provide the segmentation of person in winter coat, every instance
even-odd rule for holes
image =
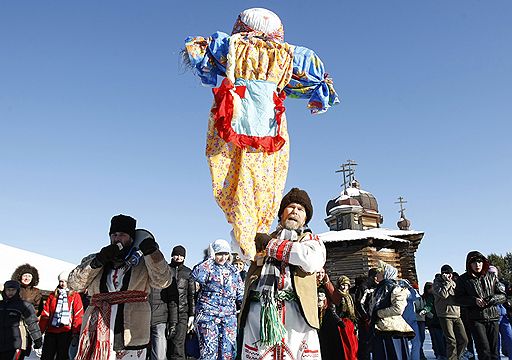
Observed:
[[[358,329],[358,359],[363,360],[369,360],[371,352],[371,337],[373,332],[370,328],[371,319],[371,315],[369,307],[374,290],[378,284],[376,279],[377,273],[377,268],[370,268],[366,280],[360,283],[355,290],[354,299]]]
[[[16,268],[13,274],[12,273],[11,280],[17,281],[21,284],[20,295],[21,299],[30,303],[33,305],[36,311],[36,315],[38,316],[42,310],[43,303],[42,298],[42,294],[40,290],[36,287],[39,282],[39,273],[37,269],[29,264],[23,264]]]
[[[507,357],[512,356],[512,329],[510,321],[509,314],[511,307],[510,300],[507,298],[505,302],[502,304],[497,305],[500,316],[499,325],[500,341],[502,353]],[[490,265],[488,271],[495,274],[499,276],[498,268],[494,266]]]
[[[431,337],[432,347],[433,352],[437,359],[445,360],[446,356],[446,345],[444,337],[438,316],[435,307],[435,300],[433,286],[433,282],[426,282],[424,285],[424,289],[423,298],[425,302],[425,311],[426,325],[429,331]]]
[[[39,282],[39,271],[34,267],[27,263],[16,268],[11,277],[11,279],[21,283],[20,294],[21,299],[31,304],[34,308],[37,316],[39,316],[43,307],[42,294],[40,290],[36,287]],[[27,344],[24,355],[28,357],[30,355],[32,346],[31,338],[27,336]]]
[[[16,281],[10,280],[5,282],[0,303],[0,360],[11,360],[15,359],[20,360],[25,357],[24,351],[28,345],[26,339],[26,330],[34,343],[34,348],[39,349],[42,345],[42,336],[38,324],[36,315],[32,304],[22,300],[20,296],[20,284]]]
[[[45,303],[39,322],[39,326],[41,330],[45,335],[41,358],[43,360],[68,360],[68,352],[71,342],[77,347],[84,311],[80,295],[77,292],[69,290],[67,287],[68,272],[63,272],[58,277],[59,284],[55,291],[51,293]]]
[[[190,277],[200,285],[195,311],[195,321],[199,342],[201,360],[228,360],[235,359],[237,347],[236,341],[237,335],[237,309],[242,303],[244,291],[240,274],[236,268],[228,262],[231,251],[230,245],[226,240],[218,239],[210,245],[210,257],[194,267]]]
[[[240,273],[242,280],[245,281],[246,275],[247,273],[245,269],[245,263],[243,259],[241,258],[239,254],[235,253],[232,254],[232,259],[231,263],[237,268]]]
[[[320,326],[318,333],[320,343],[320,347],[322,355],[322,359],[326,360],[335,359],[345,359],[345,352],[339,330],[339,326],[344,326],[342,319],[338,315],[336,311],[336,307],[332,301],[334,296],[338,295],[335,287],[331,282],[324,268],[316,273],[317,279],[318,306]]]
[[[468,317],[470,321],[470,329],[472,334],[479,360],[495,359],[499,359],[498,345],[499,327],[499,313],[496,305],[504,303],[506,299],[504,286],[498,280],[496,274],[488,272],[489,266],[489,261],[484,255],[477,251],[472,251],[467,254],[466,261],[466,272],[459,277],[456,284],[455,293],[455,299],[457,304],[468,308]]]
[[[151,306],[151,326],[150,330],[151,348],[150,360],[167,360],[167,340],[175,334],[178,316],[177,312],[177,308],[174,308],[175,311],[169,311],[170,300],[164,291],[166,289],[151,288],[151,291],[149,295],[149,302]]]
[[[184,265],[186,254],[186,250],[183,246],[179,245],[174,247],[171,253],[171,263],[169,264],[171,271],[171,285],[162,291],[163,297],[168,299],[169,309],[169,313],[176,316],[176,321],[175,330],[170,334],[168,343],[167,356],[168,360],[185,360],[185,339],[187,332],[192,330],[193,326],[195,309],[195,284],[192,278],[190,277],[191,269]]]
[[[320,345],[317,331],[319,327],[316,278],[315,273],[324,267],[326,256],[326,250],[323,242],[318,236],[313,234],[307,226],[313,215],[313,207],[307,192],[298,188],[292,188],[282,199],[278,213],[279,221],[276,231],[269,235],[260,233],[255,238],[258,254],[252,262],[247,274],[247,280],[245,284],[245,296],[240,317],[240,326],[243,332],[242,359],[261,358],[270,354],[270,359],[279,359],[280,354],[287,353],[294,358],[304,358],[317,359],[321,358]]]
[[[415,335],[419,337],[420,343],[420,360],[427,360],[423,350],[423,347],[425,339],[425,331],[426,325],[425,316],[426,312],[425,307],[425,302],[422,296],[418,296],[414,303],[414,307],[416,315],[416,320],[418,328],[418,333]],[[412,282],[411,285],[416,291],[419,295],[419,286],[417,282]]]
[[[411,345],[411,360],[420,360],[421,350],[420,352],[421,344],[418,324],[416,318],[416,314],[414,305],[416,300],[420,297],[417,292],[409,282],[408,280],[402,279],[398,281],[399,285],[404,288],[408,291],[407,300],[407,304],[402,315],[404,319],[414,331],[415,335],[410,341]]]
[[[446,355],[448,360],[458,360],[465,352],[468,341],[463,323],[460,316],[460,308],[455,303],[455,290],[456,284],[453,278],[453,270],[451,266],[447,264],[441,267],[441,274],[436,275],[433,285],[434,299],[434,304],[444,336],[446,345]]]
[[[336,282],[336,289],[329,280],[326,274],[324,281],[325,292],[330,303],[334,305],[334,317],[336,321],[336,332],[342,346],[343,359],[348,360],[356,360],[358,352],[358,341],[355,328],[356,314],[353,299],[349,292],[350,286],[350,279],[346,276],[340,276]],[[339,358],[340,353],[327,346],[322,347],[322,359],[334,359]],[[332,337],[327,337],[322,339],[322,326],[320,332],[320,342],[327,343],[334,341]]]
[[[91,297],[91,302],[84,314],[80,337],[78,353],[75,360],[99,359],[103,360],[146,359],[146,349],[150,340],[150,319],[151,315],[148,294],[152,288],[166,288],[170,283],[170,269],[153,236],[145,230],[136,230],[136,219],[125,215],[117,215],[112,218],[109,232],[110,245],[103,247],[98,253],[87,256],[71,273],[68,280],[69,288],[80,292],[86,289]],[[134,245],[137,232],[137,246]]]
[[[396,279],[398,274],[397,269],[390,265],[380,261],[377,279],[379,283],[374,291],[371,305],[372,313],[372,328],[374,332],[372,347],[372,355],[373,360],[399,359],[399,360],[410,359],[410,354],[408,344],[408,339],[412,339],[415,335],[413,330],[410,326],[404,319],[402,315],[407,305],[408,290],[399,285]]]

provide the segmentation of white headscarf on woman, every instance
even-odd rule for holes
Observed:
[[[379,268],[384,270],[383,271],[383,275],[384,279],[396,280],[398,275],[398,269],[389,264],[381,260],[379,260]]]

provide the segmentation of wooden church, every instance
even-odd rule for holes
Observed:
[[[354,178],[354,162],[350,160],[336,172],[343,172],[344,180],[344,188],[341,195],[327,202],[325,221],[331,231],[319,234],[327,249],[327,258],[325,267],[332,280],[336,279],[342,275],[348,276],[352,282],[358,277],[366,277],[370,268],[377,266],[379,260],[385,261],[398,269],[399,277],[417,283],[417,275],[415,263],[415,254],[424,235],[422,231],[409,230],[410,222],[405,216],[403,206],[405,202],[401,196],[399,200],[401,217],[397,223],[398,229],[389,229],[381,227],[383,216],[379,213],[377,200],[374,195],[361,189],[359,182]]]

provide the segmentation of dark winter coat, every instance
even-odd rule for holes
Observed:
[[[151,306],[151,326],[156,325],[162,323],[167,323],[169,315],[168,307],[168,303],[162,299],[162,289],[158,289],[152,288],[149,297],[149,302]]]
[[[482,254],[476,251],[473,251],[467,254],[466,265],[466,272],[458,278],[455,290],[455,299],[456,303],[467,308],[468,320],[485,321],[497,321],[499,318],[499,313],[496,305],[504,303],[506,299],[504,286],[498,280],[496,274],[488,273],[489,261]],[[470,260],[477,256],[483,258],[483,267],[481,272],[477,274],[472,272]],[[479,298],[483,299],[486,303],[485,307],[479,307],[475,301]]]
[[[169,311],[178,313],[179,320],[183,321],[194,315],[195,311],[195,304],[194,300],[195,296],[195,281],[190,277],[191,269],[187,267],[182,263],[177,263],[171,262],[169,265],[171,268],[172,281],[170,286],[162,291],[162,297],[164,301],[168,301],[170,305]]]
[[[0,301],[0,352],[9,351],[20,349],[25,350],[27,346],[27,330],[32,340],[41,339],[41,333],[38,325],[38,321],[33,306],[29,303],[20,299],[19,292],[8,300],[3,292],[2,296],[4,299]]]

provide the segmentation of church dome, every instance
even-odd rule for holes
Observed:
[[[360,185],[358,181],[354,179],[351,183],[351,186],[344,190],[342,194],[337,201],[340,202],[344,195],[349,197],[353,200],[357,201],[358,203],[365,211],[378,213],[378,204],[375,196],[371,193],[360,189]]]

